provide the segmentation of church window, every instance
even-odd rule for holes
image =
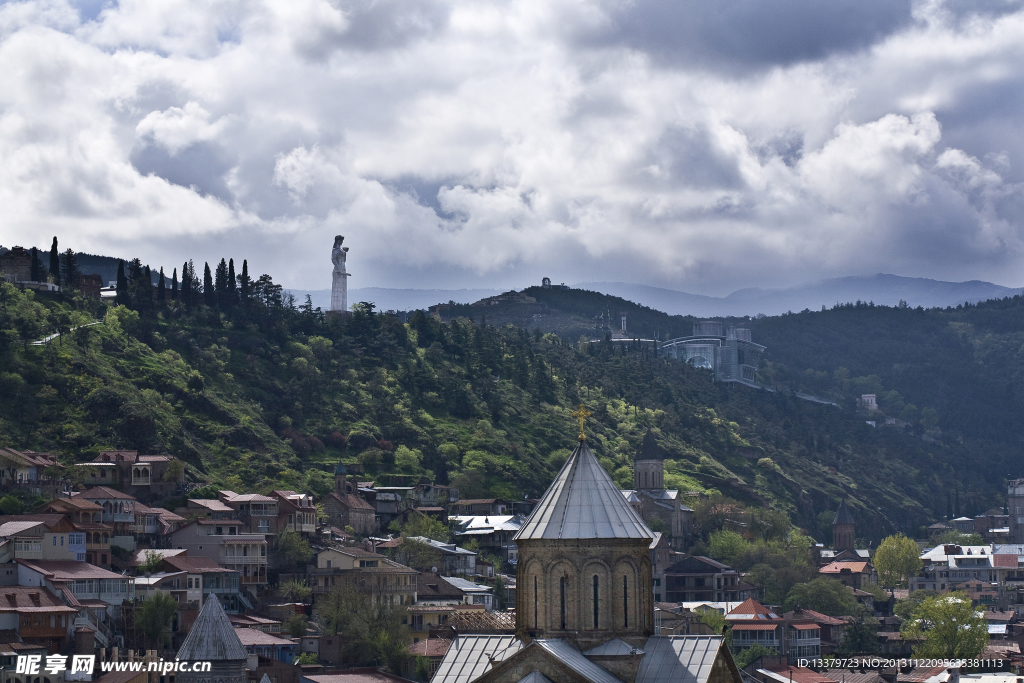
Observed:
[[[535,574],[533,583],[534,595],[534,603],[533,607],[534,615],[534,629],[538,628],[538,579]]]
[[[593,575],[593,626],[595,629],[599,628],[599,579],[598,575]]]
[[[565,588],[565,577],[560,578],[560,616],[561,630],[566,630],[566,611]]]
[[[624,624],[624,628],[629,628],[628,615],[628,580],[626,575],[623,575],[623,604]]]

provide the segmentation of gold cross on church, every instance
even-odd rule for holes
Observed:
[[[584,432],[584,423],[587,417],[591,416],[592,412],[586,408],[581,401],[578,410],[571,412],[571,415],[579,420],[580,426],[580,431],[578,439],[581,443],[586,440]]]

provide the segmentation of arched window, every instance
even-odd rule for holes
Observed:
[[[624,624],[624,628],[629,628],[628,611],[628,579],[626,575],[623,575],[623,606]]]
[[[566,630],[566,615],[565,582],[565,576],[560,579],[560,618],[561,630]]]
[[[105,531],[103,534],[103,543],[108,543],[109,541],[109,536]]]
[[[538,628],[538,605],[539,601],[538,590],[538,578],[535,574],[533,584],[534,598],[533,602],[534,622],[534,629]]]
[[[595,629],[599,628],[599,577],[595,574],[593,577],[593,628]]]

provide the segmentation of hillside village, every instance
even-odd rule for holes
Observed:
[[[374,661],[352,646],[361,636],[331,622],[331,604],[351,610],[383,604],[394,617],[401,654],[384,663],[385,676],[427,680],[441,668],[440,681],[470,682],[476,678],[451,671],[461,640],[486,638],[510,648],[510,638],[525,637],[522,611],[535,587],[523,593],[525,543],[530,527],[551,517],[542,508],[567,488],[556,483],[541,500],[461,499],[457,489],[424,481],[408,486],[380,486],[339,464],[333,491],[320,498],[287,489],[260,493],[198,489],[186,483],[175,457],[112,450],[76,467],[86,472],[83,482],[71,484],[64,467],[50,454],[2,449],[0,453],[4,506],[26,493],[47,501],[18,513],[0,515],[0,563],[6,648],[20,655],[90,654],[127,659],[183,654],[197,621],[221,620],[244,650],[247,679],[287,682],[342,683]],[[753,575],[701,554],[694,512],[684,492],[663,489],[662,452],[650,431],[635,456],[635,489],[618,491],[618,504],[651,536],[643,544],[654,620],[649,629],[655,636],[704,637],[728,633],[733,656],[758,680],[841,681],[846,672],[812,671],[798,662],[843,652],[910,657],[917,642],[901,635],[900,605],[913,592],[966,591],[973,604],[983,607],[990,640],[983,657],[1021,667],[1019,614],[1024,607],[1024,544],[1018,540],[1024,520],[993,510],[990,514],[935,523],[930,532],[978,540],[972,545],[949,543],[924,548],[908,588],[880,592],[871,549],[856,548],[855,518],[841,501],[833,520],[832,547],[816,544],[806,549],[819,577],[842,585],[857,613],[827,614],[797,604],[790,609],[764,603],[765,591]],[[168,599],[173,607],[163,628],[147,626],[146,605]],[[877,671],[873,681],[923,680],[920,673]],[[1014,481],[1010,493],[1016,503],[1024,483]],[[173,510],[160,505],[165,500],[185,500]],[[755,649],[759,656],[749,662],[743,653]],[[423,528],[443,538],[416,535]],[[608,669],[601,655],[587,657]]]

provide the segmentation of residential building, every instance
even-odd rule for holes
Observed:
[[[428,638],[416,641],[408,647],[408,654],[410,659],[403,674],[407,678],[411,679],[415,677],[416,669],[416,663],[419,658],[425,658],[428,663],[427,674],[433,676],[444,657],[448,652],[453,642],[449,639],[437,637],[433,638]]]
[[[239,520],[223,519],[199,519],[178,529],[171,534],[171,543],[174,547],[186,549],[190,558],[207,557],[221,566],[238,572],[242,588],[258,589],[267,585],[268,546],[266,535],[257,533],[239,533],[242,524]]]
[[[781,654],[787,652],[786,631],[786,621],[781,615],[752,599],[747,599],[724,616],[732,634],[733,647],[737,652],[755,645],[760,645]]]
[[[450,606],[465,603],[465,593],[454,585],[446,581],[437,573],[419,573],[416,579],[416,604],[422,606]]]
[[[154,547],[159,547],[165,544],[165,540],[171,533],[184,524],[186,519],[163,508],[152,508],[137,502],[135,506],[135,522],[130,528],[137,542],[142,542]]]
[[[288,491],[274,490],[271,495],[278,500],[278,533],[286,530],[296,532],[308,537],[316,533],[316,517],[317,511],[311,495]]]
[[[460,548],[454,544],[445,543],[424,537],[409,537],[413,540],[429,545],[438,551],[441,556],[441,563],[438,568],[444,575],[472,575],[477,573],[477,552]]]
[[[1015,479],[1008,482],[1008,494],[1007,501],[1009,528],[1009,534],[1008,543],[1015,544],[1024,544],[1024,479]]]
[[[140,455],[138,451],[102,451],[89,465],[91,469],[100,469],[98,479],[104,478],[106,466],[110,466],[116,469],[116,485],[124,492],[146,501],[161,499],[171,495],[176,491],[182,480],[183,472],[179,465],[172,466],[176,459],[169,455]],[[176,474],[174,469],[179,469],[182,474]]]
[[[992,564],[992,547],[987,545],[983,546],[962,546],[954,544],[944,544],[928,550],[921,554],[922,568],[915,576],[910,577],[909,589],[914,590],[926,588],[939,591],[953,590],[957,585],[973,579],[985,582],[997,582],[999,572]]]
[[[417,643],[430,637],[431,633],[443,628],[447,625],[450,618],[457,613],[462,613],[469,610],[482,612],[486,611],[484,606],[463,604],[449,605],[431,605],[417,604],[408,608],[406,618],[403,619],[404,632],[409,643]]]
[[[247,609],[252,609],[253,605],[241,590],[240,571],[219,566],[215,561],[207,557],[192,557],[183,555],[165,555],[161,566],[168,571],[183,571],[186,575],[187,602],[202,601],[205,595],[213,594],[220,600],[224,609],[231,613],[237,613]]]
[[[14,540],[14,559],[58,561],[77,561],[81,562],[86,560],[86,533],[78,530],[64,515],[26,515],[0,516],[0,537]]]
[[[486,611],[490,611],[494,608],[493,599],[493,587],[472,582],[463,578],[443,576],[441,579],[463,593],[463,603],[469,605],[482,605]]]
[[[65,604],[61,599],[45,586],[5,586],[0,589],[0,629],[14,631],[26,643],[46,648],[48,654],[56,654],[62,651],[66,640],[73,631],[78,610]]]
[[[151,597],[157,593],[163,593],[169,595],[177,602],[183,605],[193,601],[189,599],[189,592],[193,592],[195,597],[201,596],[201,591],[190,591],[186,573],[182,571],[163,571],[144,576],[135,577],[135,583],[136,599],[143,600]],[[201,600],[195,600],[197,606]]]
[[[260,630],[249,628],[234,628],[235,634],[242,646],[248,653],[250,657],[255,655],[287,664],[292,664],[298,654],[299,645],[294,641],[285,639]]]
[[[520,515],[476,515],[474,516],[454,516],[449,519],[455,523],[455,537],[464,543],[474,539],[478,544],[480,552],[496,555],[509,564],[515,565],[518,560],[518,548],[514,540],[515,535],[519,532],[526,520]]]
[[[454,516],[504,516],[509,514],[510,510],[510,504],[506,500],[493,499],[474,499],[460,500],[450,503],[450,514]]]
[[[237,519],[237,513],[235,509],[218,499],[190,499],[187,500],[187,507],[176,509],[175,513],[182,516],[187,520],[191,520],[199,518],[217,520],[226,520]]]
[[[872,564],[868,562],[839,561],[831,563],[819,569],[819,575],[835,579],[847,586],[854,589],[862,589],[869,584],[877,584],[877,574]]]
[[[131,528],[136,524],[135,513],[136,499],[130,495],[106,486],[97,486],[86,490],[72,497],[78,497],[96,504],[102,507],[101,522],[112,525],[113,531],[111,538],[111,544],[120,546],[128,550],[135,550],[135,540]]]
[[[241,530],[250,533],[275,534],[279,532],[279,516],[280,512],[277,498],[258,494],[238,494],[232,491],[223,490],[218,492],[220,502],[231,509],[233,513],[231,517],[240,520],[242,524]],[[213,516],[214,511],[219,515],[224,515],[225,511],[217,506],[207,506]],[[217,507],[216,512],[211,508]]]
[[[446,508],[459,500],[459,493],[457,489],[446,486],[434,484],[421,483],[416,486],[413,491],[413,495],[415,502],[415,507],[419,508],[428,507],[428,508],[437,507]]]
[[[11,448],[0,448],[0,487],[7,488],[14,486],[26,486],[36,489],[41,485],[51,483],[50,478],[44,473],[50,466],[59,466],[56,456],[46,453],[33,452],[28,450],[19,452]]]
[[[750,586],[742,581],[739,572],[725,564],[704,556],[689,556],[676,562],[664,570],[665,582],[665,602],[687,602],[691,601],[728,602],[747,600]]]
[[[317,553],[317,566],[308,570],[314,594],[328,593],[336,587],[343,586],[351,587],[366,593],[374,599],[387,601],[397,605],[413,605],[416,601],[417,571],[362,549],[345,547],[327,549]]]

